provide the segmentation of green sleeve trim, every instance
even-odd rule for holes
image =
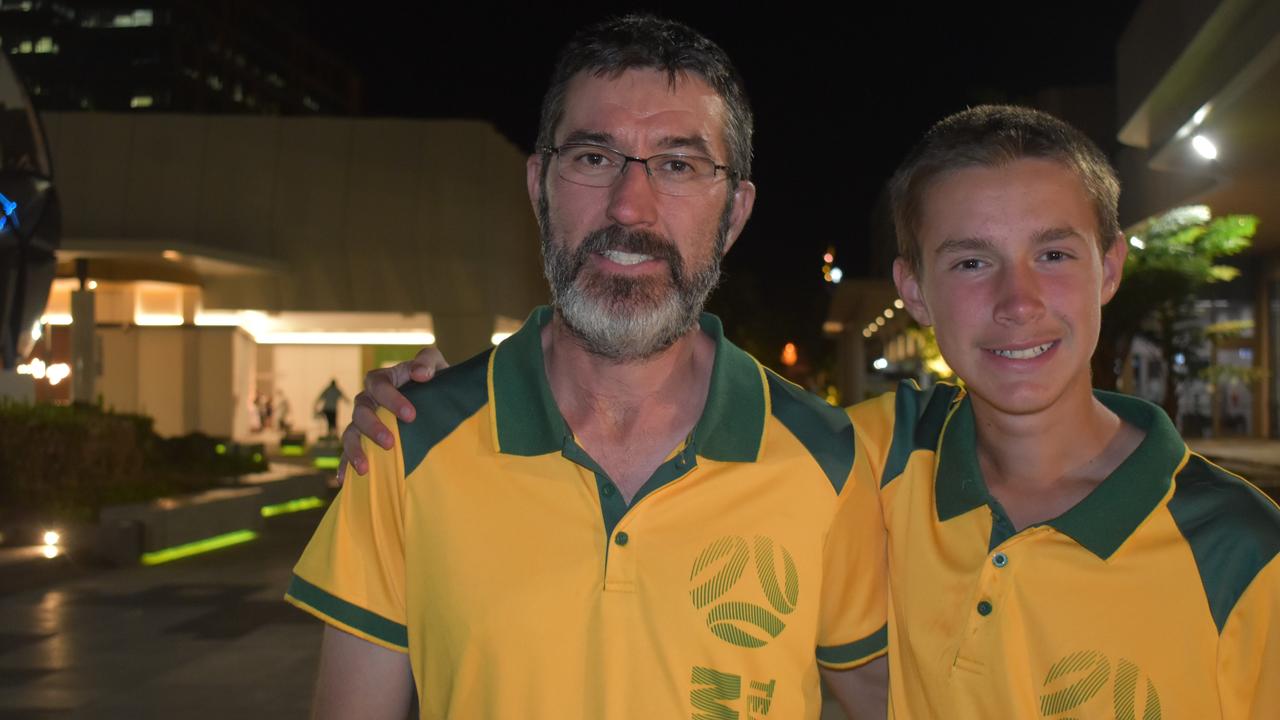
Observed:
[[[1199,456],[1192,455],[1176,479],[1176,489],[1168,504],[1168,509],[1180,531],[1191,547],[1213,619],[1220,634],[1236,604],[1257,575],[1280,551],[1280,508],[1252,485],[1218,468]]]
[[[394,646],[407,649],[408,645],[407,630],[406,626],[395,622],[332,595],[320,588],[295,575],[291,579],[286,595],[313,609],[322,615]]]
[[[866,638],[843,645],[826,647],[819,646],[816,651],[816,656],[819,663],[825,666],[840,668],[861,664],[883,653],[887,648],[887,624],[880,629]]]
[[[918,449],[935,450],[952,403],[960,389],[954,385],[937,384],[926,390],[920,390],[912,381],[901,381],[895,395],[895,411],[894,426],[890,448],[881,477],[881,488],[904,473],[911,454]]]
[[[398,422],[406,478],[412,473],[432,448],[451,433],[468,418],[475,414],[488,400],[487,374],[490,349],[458,365],[443,370],[432,379],[422,383],[410,383],[402,388],[403,395],[415,406],[418,414],[412,423]]]
[[[766,370],[773,416],[797,438],[819,465],[837,493],[841,492],[852,470],[855,456],[854,430],[848,415],[844,410],[833,407],[815,396],[782,379],[772,372]]]

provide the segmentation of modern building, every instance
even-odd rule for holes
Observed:
[[[1280,3],[1266,0],[1147,0],[1140,5],[1118,45],[1117,110],[1118,139],[1125,145],[1116,159],[1122,182],[1121,221],[1127,225],[1180,206],[1206,205],[1214,215],[1249,214],[1260,218],[1259,230],[1247,255],[1240,260],[1242,278],[1219,286],[1199,303],[1202,324],[1209,328],[1230,326],[1241,330],[1235,336],[1205,347],[1208,361],[1217,366],[1245,370],[1235,379],[1214,383],[1189,382],[1207,397],[1185,397],[1188,415],[1207,415],[1209,421],[1197,423],[1208,433],[1280,437],[1280,378],[1274,370],[1280,366],[1280,123]],[[1154,373],[1170,372],[1161,363],[1144,363]],[[1208,410],[1191,411],[1201,404]]]
[[[270,398],[278,420],[283,398],[295,428],[316,437],[325,427],[315,416],[316,397],[332,378],[349,397],[360,389],[364,373],[435,342],[455,361],[481,350],[518,326],[527,311],[545,298],[537,230],[525,187],[525,155],[484,122],[122,113],[47,112],[43,114],[63,210],[63,235],[58,272],[32,357],[46,368],[66,362],[70,379],[38,384],[37,398],[58,401],[80,396],[122,411],[150,414],[163,435],[196,432],[242,440],[254,439],[259,420],[253,403]],[[72,358],[70,336],[87,331],[89,356]],[[339,412],[343,424],[351,409],[348,403]]]
[[[355,115],[361,111],[361,83],[355,71],[293,29],[287,13],[302,12],[303,4],[236,0],[145,0],[129,3],[107,0],[6,0],[0,3],[0,50],[8,56],[27,85],[39,111],[69,110],[312,115]]]

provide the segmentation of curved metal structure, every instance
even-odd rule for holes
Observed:
[[[55,253],[61,238],[61,215],[52,179],[52,166],[43,131],[28,94],[5,57],[0,54],[0,370],[11,369],[29,352],[34,341],[32,330],[45,308],[56,269]]]

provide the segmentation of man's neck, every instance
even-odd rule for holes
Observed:
[[[661,463],[686,438],[701,415],[706,402],[715,355],[715,342],[695,327],[664,351],[643,360],[615,361],[588,352],[556,316],[542,330],[542,344],[548,381],[558,408],[584,449],[603,467],[628,500]]]
[[[1027,414],[1009,414],[977,397],[972,398],[977,438],[977,456],[989,491],[1004,508],[1017,529],[1052,519],[1073,507],[1117,468],[1143,440],[1143,431],[1124,422],[1095,398],[1086,381],[1073,386],[1045,410]]]

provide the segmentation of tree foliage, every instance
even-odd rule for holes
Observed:
[[[1145,221],[1133,234],[1121,284],[1115,296],[1104,310],[1099,345],[1094,357],[1094,383],[1100,387],[1115,388],[1120,363],[1128,357],[1135,337],[1145,336],[1158,346],[1167,368],[1172,369],[1174,355],[1188,352],[1203,339],[1194,320],[1194,300],[1207,285],[1234,280],[1240,271],[1219,261],[1248,249],[1257,230],[1258,218],[1250,215],[1229,215],[1214,219],[1207,206],[1189,206],[1175,209]],[[1176,417],[1175,377],[1172,371],[1165,373],[1165,410]]]

